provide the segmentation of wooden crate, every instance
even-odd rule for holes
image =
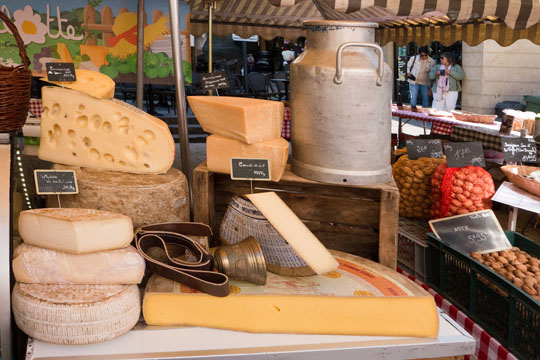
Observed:
[[[386,266],[395,270],[397,263],[397,239],[399,203],[399,192],[394,181],[374,186],[345,186],[320,183],[299,177],[292,173],[288,166],[280,182],[253,181],[254,192],[275,191],[292,210],[321,241],[326,247],[354,254],[377,261]],[[231,180],[230,175],[209,172],[205,162],[194,169],[193,186],[194,208],[194,221],[209,224],[212,228],[216,239],[219,232],[219,227],[232,196],[247,194],[251,191],[250,181]]]

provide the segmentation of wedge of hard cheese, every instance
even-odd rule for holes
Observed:
[[[289,152],[289,143],[285,139],[281,138],[251,144],[247,144],[218,135],[209,135],[206,140],[207,156],[207,166],[209,171],[230,174],[231,170],[231,158],[253,158],[268,159],[269,161],[271,179],[276,182],[280,180],[285,170]]]
[[[239,97],[190,96],[186,97],[195,116],[205,131],[240,141],[247,144],[276,139],[280,138],[282,129],[284,106],[282,102]]]
[[[12,265],[15,278],[18,282],[28,283],[51,284],[85,284],[106,285],[137,284],[141,282],[145,269],[145,264],[144,260],[133,246],[117,249],[86,254],[71,254],[29,245],[23,243],[14,250]]]
[[[266,192],[264,193],[248,194],[246,196],[289,244],[293,249],[316,273],[321,274],[337,269],[338,263],[326,248],[281,199],[275,192]]]
[[[100,72],[96,71],[80,69],[75,69],[76,81],[68,82],[49,81],[46,77],[41,79],[42,80],[81,92],[100,99],[109,99],[114,97],[115,83],[110,77]]]
[[[201,293],[157,275],[153,275],[147,284],[143,303],[144,320],[150,325],[183,325],[208,327],[251,332],[320,334],[384,336],[438,337],[438,314],[433,297],[420,287],[399,274],[377,263],[348,254],[333,252],[340,265],[338,269],[327,274],[296,278],[268,273],[266,286],[256,286],[236,280],[230,279],[231,296],[220,298]]]
[[[44,87],[41,92],[44,109],[41,120],[41,140],[38,154],[41,159],[62,164],[135,173],[166,173],[173,163],[175,148],[174,141],[166,123],[128,104],[115,99],[105,100],[96,98],[71,90],[58,87]]]
[[[22,211],[19,217],[19,233],[26,244],[64,252],[80,254],[122,248],[128,246],[133,237],[133,227],[131,219],[127,216],[111,212],[98,210],[71,208],[45,208]]]

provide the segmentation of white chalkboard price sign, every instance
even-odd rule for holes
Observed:
[[[270,168],[268,159],[240,158],[231,158],[231,179],[236,180],[259,180],[270,181],[271,179]]]
[[[79,192],[75,173],[73,170],[34,170],[34,176],[36,187],[36,193],[40,195],[59,194],[76,194]]]
[[[428,221],[432,229],[435,234],[439,239],[453,248],[463,253],[468,254],[473,252],[486,253],[510,249],[512,246],[505,235],[495,215],[492,210],[483,210],[461,215],[435,220]]]
[[[442,144],[440,139],[411,139],[406,141],[408,159],[415,160],[421,157],[432,158],[443,158],[443,151]]]
[[[46,72],[48,81],[71,82],[76,81],[76,75],[75,68],[73,63],[61,62],[55,62],[51,63],[46,63]]]
[[[200,74],[202,88],[205,90],[230,88],[226,73],[223,71],[217,71],[212,73]]]
[[[444,151],[446,156],[448,167],[454,167],[459,168],[467,166],[476,166],[485,167],[485,162],[482,142],[449,142],[444,144]]]
[[[504,154],[504,158],[506,162],[520,163],[537,163],[537,151],[536,142],[534,138],[521,138],[501,137],[501,142]]]

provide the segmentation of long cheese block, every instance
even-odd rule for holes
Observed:
[[[46,77],[41,79],[42,80],[81,92],[100,99],[109,99],[114,97],[115,83],[110,77],[100,72],[96,71],[81,69],[75,69],[76,81],[68,82],[48,81]]]
[[[106,211],[87,209],[61,208],[44,208],[21,211],[19,219],[19,232],[25,244],[71,253],[87,253],[122,248],[128,246],[133,237],[133,227],[131,219],[124,215]]]
[[[143,302],[143,313],[145,321],[150,325],[181,325],[210,327],[251,332],[352,335],[438,337],[438,314],[433,297],[417,285],[399,274],[379,264],[348,254],[333,252],[341,265],[338,269],[327,274],[296,278],[268,273],[266,286],[257,286],[233,279],[230,280],[231,296],[219,298],[202,293],[154,274],[147,284]]]
[[[195,116],[205,131],[240,141],[244,143],[249,144],[280,138],[283,120],[284,106],[282,102],[248,98],[218,96],[220,97],[206,96],[188,96],[187,98],[191,108]]]
[[[320,274],[334,270],[338,266],[337,262],[326,248],[281,199],[275,192],[266,192],[264,193],[248,194],[246,196],[289,244],[294,250],[316,273]]]
[[[174,141],[166,123],[128,104],[115,99],[99,99],[71,90],[58,87],[43,87],[42,92],[42,100],[44,108],[41,119],[41,140],[38,154],[40,159],[63,164],[134,173],[165,173],[173,164],[175,148]]]
[[[90,344],[105,341],[119,336],[131,330],[139,320],[140,314],[140,293],[137,285],[51,285],[16,283],[12,293],[12,310],[17,325],[23,332],[36,339],[52,343],[70,345]]]
[[[271,179],[276,182],[280,180],[285,170],[289,152],[289,144],[285,139],[281,138],[251,144],[247,144],[218,135],[209,135],[206,140],[207,156],[207,166],[209,171],[230,174],[231,168],[231,163],[230,159],[235,157],[242,158],[255,158],[268,159],[269,161]]]
[[[12,265],[13,272],[16,280],[20,282],[29,283],[52,284],[97,284],[105,285],[136,284],[140,283],[144,275],[145,267],[145,261],[133,246],[118,249],[85,254],[72,254],[33,246],[23,243],[14,250]]]
[[[57,170],[73,170],[76,174],[79,194],[61,195],[61,207],[96,209],[104,210],[123,214],[132,218],[134,228],[150,224],[170,222],[182,222],[189,221],[189,191],[186,177],[179,169],[171,168],[164,174],[134,174],[108,171],[56,164],[52,167]],[[47,203],[48,207],[58,207],[58,196],[48,196]]]

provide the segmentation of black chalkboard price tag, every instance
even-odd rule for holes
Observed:
[[[76,81],[76,77],[75,68],[73,63],[59,62],[55,62],[51,63],[46,63],[46,72],[48,81],[71,82]]]
[[[440,139],[418,139],[412,140],[406,140],[408,159],[415,160],[421,157],[432,158],[443,158],[443,151],[442,144]]]
[[[204,90],[219,89],[228,88],[230,87],[225,71],[217,71],[212,73],[200,74],[202,87]]]
[[[231,179],[236,180],[263,180],[270,181],[271,177],[269,164],[269,160],[267,159],[231,158]]]
[[[505,235],[495,215],[492,210],[482,210],[461,215],[435,220],[428,221],[434,233],[439,239],[453,248],[463,253],[468,254],[473,252],[486,253],[510,249],[512,246]]]
[[[503,148],[504,158],[506,162],[523,163],[537,163],[537,153],[536,142],[534,138],[521,138],[501,137],[501,143]]]
[[[34,175],[36,187],[36,193],[40,195],[51,194],[76,194],[79,192],[75,173],[73,170],[34,170]]]
[[[485,167],[485,162],[482,143],[480,142],[462,142],[458,143],[454,142],[449,142],[444,144],[444,151],[446,156],[448,167],[456,167],[458,168],[468,166],[476,166]]]

